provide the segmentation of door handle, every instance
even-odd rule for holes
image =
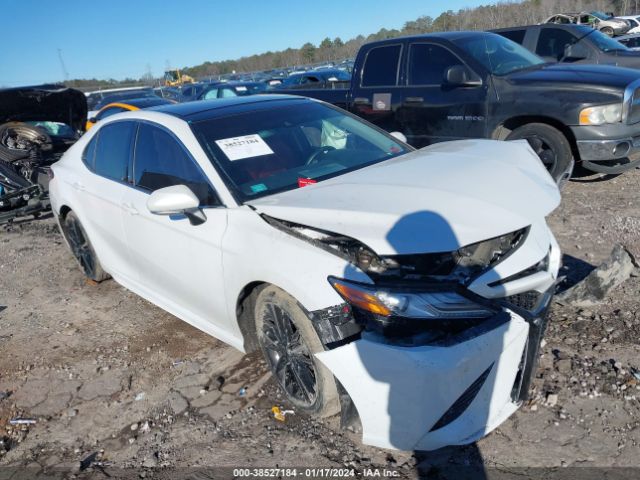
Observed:
[[[404,103],[410,104],[417,103],[424,103],[424,98],[422,97],[406,97],[404,101]]]
[[[139,213],[139,211],[131,204],[123,203],[121,206],[125,212],[129,213],[131,215],[138,215]]]
[[[354,104],[366,104],[370,103],[368,98],[362,97],[355,97],[353,101]]]
[[[85,189],[84,185],[78,182],[74,182],[72,185],[74,189],[75,189],[78,191],[84,191]]]

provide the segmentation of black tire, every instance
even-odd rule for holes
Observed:
[[[259,345],[272,372],[288,401],[301,411],[323,417],[334,415],[340,412],[340,403],[335,379],[331,372],[317,360],[313,354],[324,350],[322,343],[308,317],[295,299],[284,291],[274,286],[268,286],[259,293],[256,299],[254,318]]]
[[[46,150],[51,149],[52,141],[49,135],[42,129],[20,122],[11,122],[0,125],[0,160],[11,163],[30,156],[30,149],[11,148],[8,143],[8,139],[18,137],[42,149]]]
[[[111,277],[103,269],[88,237],[78,218],[74,212],[69,212],[61,221],[62,232],[71,250],[81,269],[87,278],[96,282],[101,282]]]
[[[557,129],[549,125],[540,123],[530,123],[517,128],[510,132],[505,140],[511,140],[526,139],[534,151],[540,158],[545,167],[556,182],[560,185],[567,181],[566,173],[572,171],[574,162],[570,145],[564,134]]]
[[[610,37],[612,37],[614,36],[614,32],[613,28],[609,27],[603,27],[600,31],[606,35]]]

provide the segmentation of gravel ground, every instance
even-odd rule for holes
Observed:
[[[640,368],[640,278],[630,278],[601,304],[586,310],[554,304],[530,401],[497,430],[474,445],[431,452],[392,452],[361,445],[357,428],[340,430],[337,419],[319,420],[296,414],[287,416],[285,423],[273,419],[272,405],[287,407],[258,355],[245,356],[139,298],[112,281],[93,286],[83,279],[50,218],[21,222],[0,229],[0,466],[0,478],[9,478],[12,466],[46,478],[56,471],[72,471],[76,476],[132,473],[137,479],[215,466],[278,467],[353,467],[360,475],[378,467],[407,478],[444,478],[448,468],[472,468],[470,478],[512,473],[518,477],[536,467],[640,467],[640,384],[632,368]],[[548,220],[564,252],[564,271],[568,284],[576,282],[607,257],[616,241],[640,259],[640,204],[638,197],[640,169],[605,181],[588,176],[565,187],[563,204]],[[36,419],[35,425],[13,426],[8,420],[19,417]]]

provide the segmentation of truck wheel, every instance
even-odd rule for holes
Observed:
[[[564,175],[572,170],[573,159],[570,145],[563,133],[550,125],[539,123],[532,123],[521,126],[515,129],[507,136],[506,140],[511,140],[526,139],[532,148],[538,156],[555,181],[560,184],[565,180]]]
[[[109,274],[104,271],[90,242],[88,237],[78,218],[74,212],[69,212],[61,222],[62,232],[69,245],[72,252],[82,270],[87,278],[96,282],[100,282],[109,278]]]
[[[274,286],[268,286],[259,293],[255,305],[255,323],[258,342],[276,380],[291,404],[301,411],[325,417],[339,413],[340,405],[335,379],[331,372],[318,361],[313,354],[323,350],[323,345],[308,317],[295,299],[282,290]]]
[[[614,36],[614,32],[613,28],[609,27],[603,27],[600,31],[610,37],[612,37]]]

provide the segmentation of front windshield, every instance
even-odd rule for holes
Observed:
[[[518,44],[501,36],[494,34],[479,35],[467,36],[452,40],[454,44],[468,53],[494,75],[505,75],[515,71],[530,68],[546,63],[539,57]]]
[[[591,11],[590,14],[591,15],[601,20],[606,20],[612,18],[612,17],[603,12],[597,11]]]
[[[598,49],[604,52],[607,52],[619,50],[628,50],[628,48],[613,38],[597,30],[586,27],[580,27],[576,30],[579,30],[580,39],[588,36],[589,38]]]
[[[299,101],[292,105],[248,112],[226,117],[199,121],[190,126],[214,165],[239,200],[244,201],[300,187],[336,176],[407,153],[408,149],[392,137],[337,109],[312,101]]]

